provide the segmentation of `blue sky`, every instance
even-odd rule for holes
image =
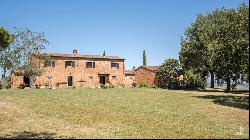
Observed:
[[[134,66],[138,66],[142,65],[142,50],[146,50],[148,65],[159,65],[167,58],[178,58],[178,54],[180,50],[180,37],[183,36],[185,28],[191,24],[199,13],[205,13],[221,7],[232,8],[236,8],[241,2],[250,3],[246,0],[0,0],[1,9],[0,20],[0,25],[13,32],[13,26],[20,27],[27,27],[34,31],[40,32],[44,32],[50,43],[47,47],[46,52],[72,53],[72,49],[76,48],[80,54],[93,54],[102,55],[104,49],[107,55],[116,55],[126,59],[125,64],[127,70]]]

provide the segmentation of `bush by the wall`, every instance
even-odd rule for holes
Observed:
[[[107,85],[101,84],[101,88],[103,89],[107,89],[109,87]]]
[[[158,83],[157,86],[161,88],[170,89],[178,89],[179,87],[179,80],[177,78],[181,73],[182,70],[180,64],[178,60],[174,59],[166,59],[164,63],[161,65],[160,66],[156,73],[156,78]]]
[[[26,84],[25,83],[21,83],[18,88],[20,89],[24,89],[26,86]]]
[[[149,86],[142,82],[140,83],[139,83],[138,87],[140,88],[144,87],[148,87]]]
[[[186,89],[204,89],[205,87],[204,81],[201,78],[199,74],[194,74],[192,70],[187,71],[185,72],[183,81],[181,83],[183,88]]]
[[[136,87],[137,86],[136,82],[133,82],[132,85],[132,87]]]

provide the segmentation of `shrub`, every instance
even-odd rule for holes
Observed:
[[[103,89],[107,89],[109,87],[105,86],[107,85],[101,84],[101,88]]]
[[[133,82],[132,85],[132,87],[136,87],[137,86],[136,82]]]
[[[21,83],[18,88],[20,89],[24,89],[26,86],[26,84],[25,83]]]
[[[108,87],[109,88],[115,88],[115,84],[114,86],[111,82]]]
[[[144,83],[143,82],[139,83],[139,88],[145,87],[149,87]]]
[[[156,72],[156,77],[158,84],[157,82],[158,87],[163,88],[174,89],[178,89],[180,87],[179,80],[177,78],[182,72],[182,70],[179,61],[175,59],[166,59],[165,61],[159,68]]]
[[[153,89],[157,89],[158,87],[155,85],[152,86]]]
[[[203,89],[205,88],[205,84],[203,80],[201,78],[199,74],[194,74],[192,70],[188,70],[190,71],[186,71],[184,75],[184,80],[183,78],[182,84],[184,89]]]
[[[11,77],[9,76],[6,77],[1,80],[3,81],[0,81],[0,90],[2,88],[6,88],[7,89],[11,88]]]

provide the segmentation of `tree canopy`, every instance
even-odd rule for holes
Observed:
[[[2,27],[0,27],[0,51],[1,51],[9,46],[9,44],[13,41],[14,37],[6,30]]]
[[[180,61],[184,69],[188,70],[192,69],[195,73],[200,73],[204,79],[210,73],[211,75],[215,74],[216,78],[219,83],[227,82],[227,90],[229,90],[237,84],[239,80],[244,80],[249,74],[249,34],[249,26],[248,22],[249,16],[248,12],[250,8],[244,4],[242,4],[236,9],[224,9],[226,8],[217,9],[210,13],[206,14],[199,14],[195,22],[191,24],[191,26],[186,29],[185,34],[181,41]],[[233,84],[229,83],[233,80]]]

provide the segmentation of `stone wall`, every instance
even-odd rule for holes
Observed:
[[[50,85],[53,87],[68,87],[67,83],[68,81],[68,76],[72,76],[73,78],[73,86],[78,87],[89,87],[98,86],[100,85],[99,80],[100,80],[99,76],[99,72],[100,73],[110,74],[108,76],[109,82],[115,85],[120,85],[124,84],[124,79],[125,75],[124,70],[124,61],[123,59],[111,60],[104,59],[86,58],[72,58],[58,57],[54,57],[56,58],[52,58],[55,62],[55,67],[44,67],[44,61],[42,60],[33,60],[34,64],[42,69],[44,69],[44,73],[40,76],[37,76],[36,79],[35,84],[37,85],[46,86]],[[18,76],[12,75],[12,82],[13,80],[12,88],[16,88],[17,87],[22,83],[23,83],[22,77]],[[73,67],[69,66],[65,67],[65,61],[75,61],[75,67]],[[95,68],[86,68],[86,62],[95,62]],[[119,63],[119,69],[115,67],[111,68],[111,62],[115,62]],[[117,77],[112,79],[112,76],[116,76]],[[51,79],[48,78],[51,77]],[[17,79],[19,80],[14,80]]]
[[[135,75],[129,75],[125,74],[125,83],[124,81],[125,86],[130,87],[132,87],[132,85],[135,81]]]
[[[155,72],[153,72],[153,71],[142,68],[139,68],[135,70],[135,80],[138,86],[140,84],[138,83],[143,83],[149,86],[152,86],[156,84],[155,76]]]

